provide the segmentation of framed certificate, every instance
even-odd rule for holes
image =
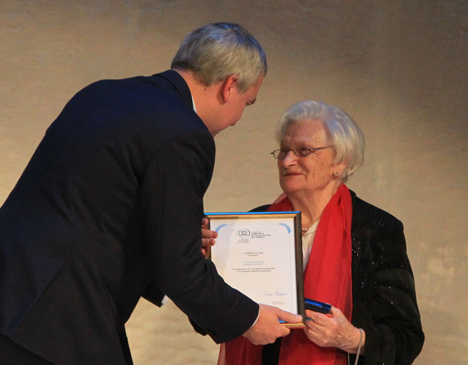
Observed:
[[[218,233],[215,246],[211,247],[209,256],[216,266],[219,273],[228,284],[237,289],[258,303],[265,304],[278,307],[286,311],[305,316],[304,309],[301,220],[300,212],[250,212],[248,213],[207,213],[206,215],[210,220],[210,229]],[[304,327],[303,323],[283,323],[289,327]]]

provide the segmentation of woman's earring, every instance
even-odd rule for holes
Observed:
[[[340,175],[341,174],[337,171],[335,171],[333,175],[336,180]]]

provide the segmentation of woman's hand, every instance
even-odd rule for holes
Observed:
[[[339,308],[332,307],[330,315],[324,314],[307,310],[306,313],[307,318],[305,322],[306,326],[304,330],[309,340],[322,347],[335,347],[347,352],[355,354],[357,351],[359,345],[361,334],[360,330],[352,325],[346,318]],[[364,355],[365,332],[362,330],[362,338],[360,355]]]
[[[218,236],[218,232],[212,231],[208,229],[209,223],[209,219],[205,216],[202,220],[202,246],[201,250],[202,254],[206,256],[209,247],[214,246],[216,242],[215,240]]]

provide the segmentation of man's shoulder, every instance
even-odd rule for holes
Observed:
[[[146,93],[150,92],[168,94],[174,93],[191,103],[191,96],[190,91],[184,79],[176,72],[172,70],[169,70],[149,76],[142,76],[144,75],[115,79],[112,78],[97,80],[82,88],[78,93],[90,93],[99,94],[106,90],[106,94],[100,94],[104,97],[109,94],[115,94],[121,92],[132,92]]]

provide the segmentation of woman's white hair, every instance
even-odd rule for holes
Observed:
[[[298,121],[319,120],[323,122],[329,131],[331,138],[328,142],[335,150],[336,155],[334,161],[335,164],[344,163],[345,167],[340,177],[343,182],[346,182],[351,175],[363,164],[364,158],[365,139],[362,131],[352,118],[346,114],[343,110],[337,107],[320,102],[309,100],[305,100],[294,104],[288,108],[280,118],[276,135],[279,144],[290,126]]]

